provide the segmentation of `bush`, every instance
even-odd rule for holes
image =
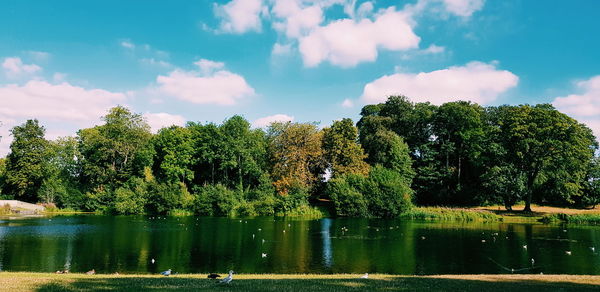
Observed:
[[[196,200],[193,207],[194,211],[199,215],[218,216],[228,216],[235,215],[235,211],[240,202],[240,198],[237,193],[220,184],[215,185],[207,185],[196,189]]]
[[[368,178],[363,186],[363,194],[368,204],[369,212],[371,216],[388,218],[397,217],[402,213],[408,211],[412,206],[412,192],[407,181],[399,172],[379,166],[375,166],[371,171]]]
[[[84,196],[85,198],[84,209],[90,211],[107,213],[112,211],[113,205],[113,198],[112,194],[110,190],[101,186],[91,192],[87,192]]]
[[[302,186],[299,184],[292,184],[289,188],[287,194],[281,195],[277,197],[275,208],[275,213],[287,214],[301,206],[308,206],[308,200],[309,194],[307,188]]]
[[[147,189],[149,200],[148,208],[151,213],[167,214],[166,213],[171,210],[180,209],[194,210],[195,197],[189,193],[185,184],[183,183],[159,183],[155,181],[152,181],[146,184],[148,185]]]
[[[338,216],[361,217],[365,217],[369,215],[368,204],[363,195],[360,191],[363,187],[364,177],[357,175],[342,175],[342,176],[329,180],[325,192],[331,199],[334,203],[336,215]]]
[[[115,204],[114,209],[116,213],[125,215],[134,214],[143,214],[145,211],[145,206],[147,201],[145,189],[143,192],[135,192],[128,188],[120,187],[115,192]]]

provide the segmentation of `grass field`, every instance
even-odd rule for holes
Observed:
[[[359,275],[344,274],[328,275],[303,275],[299,274],[281,275],[263,274],[259,275],[247,274],[235,275],[231,284],[219,284],[212,280],[206,279],[204,275],[178,275],[167,277],[152,275],[104,275],[24,273],[0,272],[0,291],[278,291],[300,291],[304,292],[313,291],[503,291],[600,291],[600,276],[560,275],[461,275],[413,276],[370,275],[369,279],[359,279]]]

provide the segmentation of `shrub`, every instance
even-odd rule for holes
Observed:
[[[114,209],[116,213],[125,215],[132,214],[143,214],[145,210],[145,206],[147,201],[145,189],[143,192],[135,192],[128,188],[120,187],[115,192],[115,204]]]
[[[389,218],[398,216],[412,207],[412,191],[409,186],[409,184],[406,180],[399,172],[379,166],[375,166],[371,170],[365,184],[363,184],[362,192],[368,204],[369,213],[375,217],[382,217]]]
[[[328,195],[334,203],[336,215],[340,216],[361,217],[369,216],[368,203],[360,191],[364,182],[364,177],[357,175],[343,175],[336,178],[329,180],[325,192]]]
[[[113,203],[113,197],[109,189],[100,186],[92,191],[88,192],[84,195],[85,198],[84,209],[91,211],[107,213],[112,211]]]
[[[220,184],[215,185],[207,185],[196,189],[197,197],[193,207],[194,211],[199,215],[222,216],[227,216],[234,215],[236,208],[240,202],[240,198],[237,193]]]

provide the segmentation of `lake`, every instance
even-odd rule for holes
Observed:
[[[112,216],[83,215],[0,220],[0,270],[51,272],[67,268],[74,272],[84,272],[93,268],[99,273],[156,273],[170,268],[179,273],[193,273],[222,272],[232,269],[239,273],[352,273],[429,274],[534,273],[557,274],[600,274],[600,227],[533,224],[493,223],[421,222],[395,220],[342,218],[309,220],[270,217],[245,219],[202,217]]]

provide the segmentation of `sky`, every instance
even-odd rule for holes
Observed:
[[[235,114],[243,115],[255,127],[264,127],[273,121],[319,122],[324,127],[345,116],[357,120],[362,106],[385,101],[387,96],[402,94],[417,102],[427,101],[436,104],[457,100],[468,100],[484,105],[552,103],[556,108],[586,124],[600,137],[600,40],[598,36],[600,1],[592,0],[503,1],[481,0],[243,0],[222,1],[193,0],[82,1],[2,0],[0,6],[0,157],[8,153],[11,140],[10,128],[36,117],[46,129],[47,139],[75,135],[77,130],[101,124],[101,117],[113,106],[122,105],[145,116],[153,131],[172,125],[184,125],[186,121],[219,123]]]

